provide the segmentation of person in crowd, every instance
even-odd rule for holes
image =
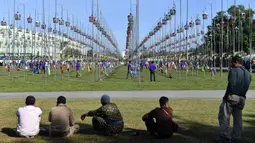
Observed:
[[[131,69],[132,71],[132,65],[130,60],[129,62],[127,72],[126,79],[128,79],[129,74],[132,79]]]
[[[154,61],[152,61],[149,67],[150,73],[150,79],[151,83],[153,80],[155,82],[156,81],[155,76],[156,64],[155,66]],[[153,79],[152,80],[152,78],[153,78]]]
[[[173,109],[169,106],[168,101],[169,100],[168,98],[163,96],[159,99],[160,107],[158,108],[156,108],[151,111],[143,116],[142,119],[144,121],[147,128],[147,131],[159,138],[167,138],[172,137],[173,133],[175,133],[177,132],[179,127],[177,123],[172,119],[173,113]],[[155,118],[156,122],[154,120]]]
[[[96,110],[92,111],[88,111],[90,112],[84,114],[81,116],[81,120],[84,120],[86,116],[94,117],[92,119],[93,128],[100,133],[102,133],[105,135],[110,136],[114,136],[122,132],[124,126],[124,122],[121,114],[116,104],[110,102],[110,97],[107,95],[103,95],[101,98],[101,102],[102,106]]]
[[[79,129],[79,125],[75,124],[75,121],[73,113],[71,109],[66,106],[66,98],[63,96],[59,96],[57,99],[57,103],[56,107],[53,107],[50,112],[49,115],[48,121],[52,123],[51,124],[49,131],[49,135],[52,137],[69,137],[76,133]]]
[[[42,111],[39,107],[35,107],[35,103],[36,101],[35,97],[31,96],[27,96],[25,103],[26,105],[25,107],[21,107],[16,111],[16,115],[18,119],[18,123],[16,131],[18,136],[29,138],[32,138],[38,134],[40,130],[40,123],[42,112]]]
[[[246,97],[246,94],[249,88],[251,80],[251,74],[241,65],[242,61],[242,58],[238,56],[234,56],[231,61],[232,67],[230,70],[228,74],[228,85],[222,102],[219,109],[218,120],[219,120],[219,124],[221,128],[221,136],[217,138],[216,139],[217,142],[228,142],[235,141],[241,138],[242,133],[243,129],[242,116],[242,110],[244,109]],[[230,120],[231,114],[233,117],[233,129],[231,133],[230,124]]]
[[[81,66],[80,61],[77,61],[76,66],[76,77],[81,77],[81,72],[80,74]]]

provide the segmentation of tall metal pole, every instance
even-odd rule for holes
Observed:
[[[57,41],[56,43],[57,39],[56,32],[55,34],[54,48],[54,80],[56,81],[57,72],[56,71],[56,63],[57,65],[56,58],[56,50],[57,46],[56,48]],[[57,0],[55,0],[55,16],[57,19]],[[54,30],[56,30],[56,23],[54,23]]]
[[[252,15],[250,11],[251,11],[250,6],[250,2],[249,4],[249,29],[250,27],[249,31],[250,29],[249,36],[249,43],[250,57],[250,73],[252,73],[252,24],[251,26],[252,22]]]
[[[231,18],[233,18],[232,21],[233,19],[232,24],[232,28],[233,32],[232,30],[233,42],[233,52],[232,50],[233,54],[232,52],[233,57],[235,54],[235,29],[236,15],[236,0],[234,0],[234,16]]]
[[[13,28],[14,26],[13,31],[13,43],[12,41],[13,45],[12,43],[13,49],[12,48],[13,51],[13,56],[12,60],[14,60],[15,54],[15,40],[16,36],[15,29],[15,14],[16,4],[16,0],[14,0],[14,11],[13,24]],[[12,81],[14,81],[14,66],[16,65],[12,64]]]
[[[92,83],[94,86],[94,67],[95,69],[94,64],[94,43],[92,40],[92,60],[91,64],[92,70]],[[92,16],[94,16],[94,0],[92,0]],[[94,38],[94,27],[93,23],[91,24],[92,28],[92,38]]]
[[[46,62],[46,38],[45,40],[46,36],[45,38],[46,34],[45,27],[43,30],[44,34],[43,39],[43,43],[44,55],[43,53],[44,57],[44,62]],[[43,24],[47,25],[45,23],[45,13],[44,0],[43,1]],[[44,82],[46,86],[46,72],[44,72]]]
[[[136,6],[136,22],[137,20],[136,25],[136,46],[138,50],[139,44],[139,0],[137,0],[136,3],[137,3]],[[137,72],[138,76],[138,84],[140,84],[140,72]],[[138,56],[138,64],[137,62],[138,66],[140,62],[140,58],[139,51],[137,52]]]
[[[223,69],[223,64],[222,66],[223,62],[223,37],[224,31],[223,27],[224,29],[223,24],[223,19],[224,21],[223,16],[223,0],[221,0],[221,30],[222,28],[221,35],[221,53],[220,51],[221,55],[220,59],[221,57],[220,62],[221,75],[221,79],[223,76],[223,72],[222,74],[223,70],[222,67]]]
[[[187,61],[186,66],[186,85],[188,82],[188,41],[189,37],[188,34],[188,30],[186,30],[186,61],[187,59],[186,63]],[[186,15],[187,27],[188,25],[188,9],[189,11],[188,7],[188,3],[189,5],[188,0],[187,1],[187,11]]]
[[[211,6],[211,21],[212,21],[212,29],[211,30],[212,32],[211,32],[211,47],[210,47],[210,59],[212,59],[214,61],[212,53],[213,53],[213,35],[215,34],[213,32],[214,32],[214,30],[213,27],[215,27],[213,26],[213,10],[212,10],[212,3],[210,5]],[[211,61],[211,62],[213,62]],[[211,63],[212,64],[212,63]],[[214,66],[214,65],[213,66]]]

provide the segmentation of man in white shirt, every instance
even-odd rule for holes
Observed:
[[[40,129],[40,121],[42,113],[41,109],[37,107],[34,106],[36,101],[35,97],[32,96],[28,96],[26,99],[26,105],[25,107],[21,107],[17,110],[16,114],[18,118],[17,133],[17,135],[22,136],[20,137],[32,138],[39,133]]]

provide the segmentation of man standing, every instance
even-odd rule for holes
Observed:
[[[129,61],[127,72],[126,79],[128,79],[129,74],[132,79],[132,75],[131,72],[132,66],[131,61]]]
[[[76,73],[77,71],[76,77],[81,77],[81,73],[80,72],[81,66],[80,61],[77,61],[76,66]]]
[[[110,97],[107,95],[103,95],[101,98],[101,102],[102,106],[96,110],[92,111],[88,111],[90,112],[84,114],[81,116],[81,120],[84,120],[86,116],[94,117],[92,119],[93,128],[97,131],[106,135],[110,136],[114,136],[122,132],[124,126],[124,122],[121,114],[116,104],[110,102]]]
[[[178,128],[178,124],[172,120],[173,109],[169,106],[168,102],[169,98],[162,96],[159,101],[160,104],[160,108],[156,108],[143,116],[142,119],[144,121],[148,131],[149,132],[158,137],[163,138],[168,138],[172,136],[173,134],[173,133],[177,132]],[[156,122],[154,120],[155,118]]]
[[[251,80],[251,74],[241,65],[242,61],[242,58],[238,56],[233,56],[232,59],[231,64],[232,62],[232,67],[229,72],[228,79],[228,84],[226,92],[221,105],[220,106],[218,118],[220,127],[222,132],[220,137],[215,139],[218,142],[228,142],[235,141],[241,138],[242,133],[243,129],[242,116],[242,111],[245,105],[246,95],[247,92],[249,88]],[[230,124],[230,118],[231,114],[233,117],[233,130],[231,133]]]
[[[155,81],[155,76],[156,64],[155,66],[154,61],[152,61],[149,67],[150,73],[150,80],[152,83],[152,79],[155,83],[156,79]],[[152,78],[153,76],[153,80]]]
[[[25,107],[21,107],[17,110],[16,115],[18,118],[18,122],[17,129],[16,131],[18,136],[29,138],[32,138],[39,133],[40,129],[40,123],[42,112],[40,108],[34,106],[36,101],[35,97],[31,96],[28,96],[26,99],[26,105]]]
[[[52,108],[49,114],[49,122],[51,122],[51,125],[49,131],[49,135],[52,137],[69,137],[71,136],[79,130],[79,125],[75,124],[74,116],[72,110],[66,106],[66,98],[62,96],[59,96],[57,100],[57,106]]]

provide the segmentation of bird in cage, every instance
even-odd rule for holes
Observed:
[[[70,27],[70,22],[69,21],[65,21],[67,22],[65,23],[66,27]]]
[[[189,30],[189,25],[187,24],[184,26],[185,30]]]
[[[15,20],[20,20],[21,19],[21,15],[17,10],[17,13],[15,15]]]
[[[5,19],[4,17],[3,20],[1,22],[1,26],[6,26],[7,24],[6,20]]]
[[[177,15],[176,14],[176,9],[174,5],[171,10],[170,8],[170,14],[173,16]]]

